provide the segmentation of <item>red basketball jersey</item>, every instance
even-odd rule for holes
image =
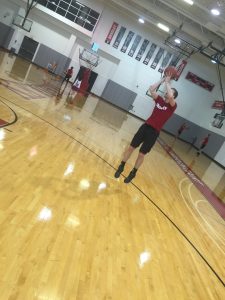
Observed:
[[[155,100],[155,106],[153,111],[149,118],[146,121],[146,123],[150,125],[154,128],[159,132],[168,119],[169,119],[176,109],[177,108],[177,104],[176,104],[173,106],[171,106],[168,102],[167,104],[161,96],[158,96]]]

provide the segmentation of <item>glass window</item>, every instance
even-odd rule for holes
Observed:
[[[80,4],[78,3],[76,2],[78,1],[72,0],[71,2],[71,6],[72,5],[78,9],[80,8]]]
[[[85,23],[85,21],[80,17],[76,17],[75,22],[76,23],[81,26],[82,26],[82,28]]]
[[[54,4],[58,5],[60,0],[48,0],[48,2],[52,2],[52,4]]]
[[[73,14],[69,13],[67,13],[66,16],[66,18],[72,21],[74,21],[75,17]]]
[[[90,10],[91,9],[85,6],[81,6],[80,9],[81,12],[88,14]]]
[[[89,15],[97,19],[99,18],[99,13],[91,9],[89,13]]]
[[[55,11],[57,7],[57,6],[51,3],[48,3],[47,6],[47,8],[53,11]]]
[[[69,6],[69,4],[63,1],[60,1],[59,7],[63,8],[63,9],[67,10]]]
[[[96,24],[97,20],[89,15],[87,18],[87,21],[90,21],[87,23],[94,25]]]
[[[62,16],[65,16],[66,12],[66,11],[58,7],[56,11],[56,12]]]
[[[79,14],[78,13],[78,9],[77,9],[72,6],[69,7],[69,12],[75,15]]]
[[[88,15],[81,11],[78,12],[78,17],[83,20],[86,20],[88,16]]]
[[[38,4],[40,4],[44,6],[48,5],[47,4],[47,0],[39,0]]]
[[[86,23],[85,22],[84,28],[90,31],[93,31],[94,27],[93,25]]]
[[[62,16],[67,18],[67,19],[72,21],[90,31],[93,31],[94,28],[100,15],[99,13],[75,0],[38,0],[38,3],[57,13]]]

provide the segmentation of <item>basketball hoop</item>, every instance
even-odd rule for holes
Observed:
[[[80,69],[73,83],[71,88],[72,90],[80,93],[86,96],[88,94],[87,90],[88,90],[89,83],[89,79],[91,75],[92,70],[96,67],[97,67],[100,61],[100,58],[98,54],[92,50],[91,50],[84,48],[81,52],[79,48],[79,61]]]
[[[91,70],[98,66],[100,58],[98,54],[95,52],[91,50],[87,49],[84,48],[81,52],[79,48],[79,59],[80,65],[85,67]]]
[[[14,19],[13,20],[12,24],[20,28],[21,28],[26,31],[29,32],[31,31],[31,26],[32,28],[33,21],[29,20],[30,19],[25,19],[24,17],[20,15],[16,15]]]

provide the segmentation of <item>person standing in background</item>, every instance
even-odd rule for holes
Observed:
[[[201,144],[199,150],[198,150],[196,155],[198,156],[202,153],[202,149],[205,148],[209,141],[210,135],[209,133],[201,142]]]

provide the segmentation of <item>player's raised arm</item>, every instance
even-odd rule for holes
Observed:
[[[165,79],[165,84],[167,96],[167,98],[169,102],[172,107],[176,104],[175,100],[174,93],[173,89],[171,88],[170,81],[171,77],[170,76],[166,76]]]
[[[150,94],[154,100],[158,97],[157,88],[164,82],[165,78],[162,78],[161,80],[157,82],[150,86],[149,90]]]

